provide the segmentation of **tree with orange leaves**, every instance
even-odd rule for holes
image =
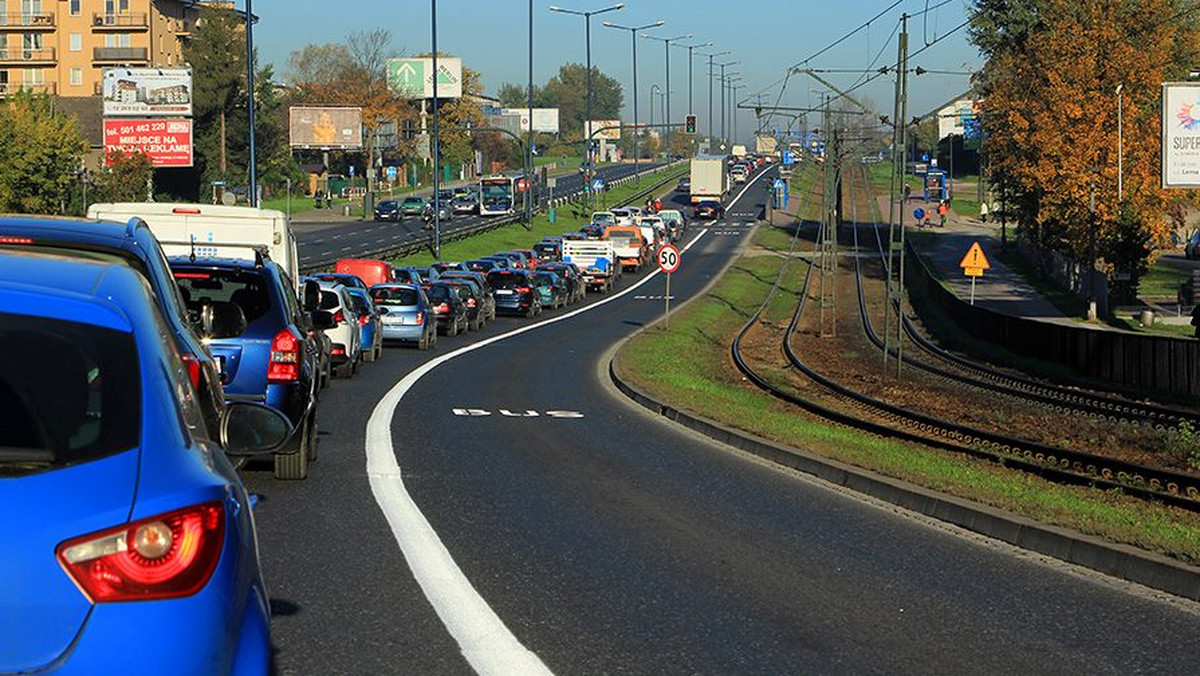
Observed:
[[[985,150],[991,180],[1015,210],[1024,236],[1086,262],[1094,256],[1103,270],[1130,274],[1135,285],[1155,247],[1166,241],[1172,226],[1166,217],[1174,200],[1195,198],[1192,194],[1169,193],[1160,188],[1160,86],[1163,81],[1182,78],[1200,55],[1200,36],[1194,12],[1177,0],[978,0],[972,19],[972,40],[988,59],[977,82],[984,109]],[[1118,130],[1118,100],[1124,122]],[[1122,145],[1118,162],[1118,134]]]

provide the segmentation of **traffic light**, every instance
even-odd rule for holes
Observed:
[[[696,133],[696,116],[690,114],[686,116],[685,129],[686,133],[692,134]]]

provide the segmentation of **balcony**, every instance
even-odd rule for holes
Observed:
[[[0,65],[9,66],[27,66],[52,65],[56,62],[55,49],[51,47],[33,48],[27,48],[15,45],[11,45],[0,49]]]
[[[144,64],[148,62],[148,49],[141,47],[94,47],[93,52],[93,62],[128,64]]]
[[[0,14],[0,30],[18,30],[22,31],[41,30],[55,30],[55,14],[41,13],[28,13],[26,14]]]
[[[106,14],[98,13],[93,15],[93,31],[140,31],[149,29],[149,15],[145,13]]]
[[[55,83],[37,83],[33,84],[23,83],[12,83],[0,82],[0,98],[11,96],[21,91],[30,92],[36,94],[44,94],[53,95],[56,90]]]

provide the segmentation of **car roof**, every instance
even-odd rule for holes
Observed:
[[[0,310],[94,324],[128,332],[134,324],[127,305],[137,302],[151,304],[150,293],[144,278],[131,267],[30,251],[0,252]]]
[[[167,259],[172,268],[179,267],[200,267],[230,269],[251,270],[263,269],[268,265],[274,265],[273,261],[265,258],[261,266],[254,261],[245,259],[196,257],[195,259],[186,255],[168,257]]]

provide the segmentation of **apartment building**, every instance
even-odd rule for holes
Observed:
[[[103,69],[122,66],[183,66],[183,46],[194,28],[201,2],[197,0],[0,0],[0,98],[23,89],[67,98],[94,97],[100,95]]]

